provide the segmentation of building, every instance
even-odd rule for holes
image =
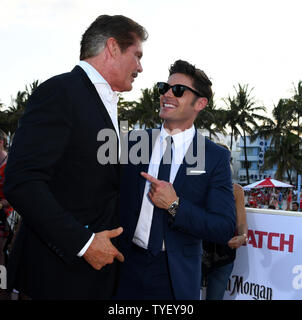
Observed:
[[[270,169],[264,170],[264,157],[265,153],[270,147],[271,142],[271,138],[266,139],[258,137],[251,143],[250,138],[248,135],[246,138],[247,158],[248,169],[249,173],[249,184],[266,178],[275,178],[275,174],[277,170],[277,165]],[[233,140],[231,153],[232,161],[233,181],[242,185],[246,185],[247,183],[245,164],[244,145],[243,138],[239,136],[236,140],[233,136]],[[231,143],[231,136],[229,135],[225,136],[217,132],[217,137],[212,136],[211,138],[215,143],[219,142],[224,144],[230,147]],[[292,176],[292,180],[293,182],[297,180],[297,172],[293,169]],[[290,183],[287,176],[283,176],[282,181]],[[209,136],[207,130],[203,130],[202,132],[205,136]]]
[[[249,182],[252,183],[269,177],[274,178],[275,173],[277,169],[276,165],[272,168],[265,171],[263,167],[264,163],[264,155],[266,151],[270,145],[271,139],[266,139],[258,137],[255,141],[251,142],[249,137],[250,136],[246,137],[247,157],[247,163],[249,171]],[[238,182],[241,184],[247,184],[247,181],[245,165],[244,144],[243,140],[244,139],[240,138],[239,146],[240,150],[239,163],[240,161],[240,168],[238,174]]]

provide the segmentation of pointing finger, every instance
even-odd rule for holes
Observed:
[[[156,183],[155,184],[159,183],[160,180],[159,180],[145,172],[141,172],[141,175],[146,179],[152,183]]]

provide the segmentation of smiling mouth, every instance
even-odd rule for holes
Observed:
[[[163,107],[166,108],[172,109],[176,109],[176,106],[172,105],[173,104],[163,103]]]

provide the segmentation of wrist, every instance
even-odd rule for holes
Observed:
[[[247,234],[244,233],[239,236],[242,237],[244,240],[245,245],[248,241],[248,239]]]
[[[179,206],[179,197],[177,197],[176,200],[173,201],[169,206],[167,210],[170,215],[172,215],[172,217],[175,217],[177,210]]]

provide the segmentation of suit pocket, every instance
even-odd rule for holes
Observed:
[[[183,252],[185,256],[192,256],[197,255],[195,256],[202,255],[202,250],[201,243],[197,243],[199,244],[195,244],[185,245],[183,249]]]

